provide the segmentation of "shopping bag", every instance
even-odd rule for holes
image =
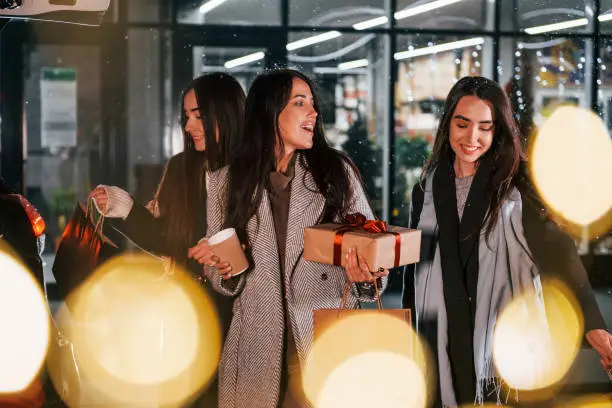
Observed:
[[[379,314],[392,316],[405,321],[408,325],[412,325],[412,317],[410,309],[385,309],[383,308],[377,283],[375,280],[374,284],[376,289],[377,303],[378,309],[346,309],[346,306],[350,289],[349,281],[345,286],[343,297],[341,303],[340,308],[336,309],[318,309],[313,311],[314,335],[316,340],[330,325],[339,320],[350,316],[354,316],[366,313],[370,314],[374,312]]]
[[[380,369],[386,365],[375,365],[382,360],[388,362],[389,358],[401,360],[400,364],[415,358],[414,347],[415,339],[411,326],[411,309],[383,309],[377,284],[375,282],[378,309],[345,309],[350,291],[350,283],[346,283],[340,308],[313,310],[314,342],[304,371],[300,380],[303,384],[309,400],[314,403],[329,396],[330,392],[335,394],[334,398],[340,400],[346,398],[342,395],[349,390],[338,382],[338,378],[345,378],[351,375],[384,377],[385,372]]]
[[[104,228],[104,217],[99,215],[89,200],[86,207],[78,201],[72,216],[63,233],[55,258],[52,269],[61,298],[64,299],[75,289],[90,276],[97,267],[106,260],[122,251],[115,239],[111,239]]]

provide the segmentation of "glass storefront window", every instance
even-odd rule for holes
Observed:
[[[591,1],[579,0],[540,0],[536,1],[530,0],[518,0],[516,1],[502,1],[502,15],[501,28],[505,30],[520,30],[532,35],[542,34],[547,32],[564,33],[583,33],[592,32],[592,16],[593,10]]]
[[[492,41],[486,37],[470,37],[466,38],[414,35],[412,36],[398,36],[397,41],[398,50],[394,56],[397,68],[397,78],[395,100],[395,131],[396,135],[395,148],[395,184],[392,194],[393,209],[392,220],[397,225],[408,225],[411,191],[419,179],[423,165],[430,153],[440,117],[447,94],[456,81],[463,76],[492,76],[492,66],[490,66]]]
[[[230,73],[238,80],[246,91],[250,84],[257,74],[263,71],[265,67],[265,58],[266,50],[261,48],[241,47],[223,47],[201,46],[193,46],[194,73],[194,77],[205,73],[221,71]]]
[[[352,26],[357,30],[376,27],[384,27],[388,26],[388,15],[385,6],[386,0],[356,0],[349,2],[333,2],[322,0],[311,0],[307,1],[299,0],[290,0],[289,20],[291,25],[302,26]]]
[[[165,108],[168,103],[164,97],[164,88],[162,79],[167,69],[163,64],[164,46],[166,33],[162,30],[144,28],[140,29],[133,28],[129,30],[128,41],[129,52],[128,56],[129,72],[128,99],[128,184],[129,190],[138,202],[145,203],[152,199],[161,176],[166,157],[162,144],[162,137],[166,132],[168,118],[165,112]]]
[[[519,39],[503,39],[501,43],[501,52],[503,65],[501,78],[508,91],[524,137],[527,138],[540,127],[558,106],[569,104],[586,108],[590,108],[589,88],[588,84],[592,69],[593,57],[586,52],[585,44],[587,40],[579,39],[532,37],[526,37]]]
[[[169,15],[167,7],[168,3],[163,0],[131,0],[127,2],[128,18],[130,22],[143,23],[156,23],[169,21]]]
[[[223,1],[215,0],[191,0],[185,1],[177,2],[178,23],[191,24],[246,25],[280,25],[281,19],[280,11],[281,7],[280,0],[227,0]]]
[[[486,0],[434,0],[425,2],[420,0],[397,0],[397,8],[394,15],[398,27],[437,29],[463,29],[468,30],[485,29],[492,30],[494,18],[494,2]]]
[[[590,54],[590,39],[572,38],[523,37],[514,39],[504,39],[501,44],[502,64],[503,62],[502,78],[509,95],[521,132],[527,146],[541,127],[558,107],[570,105],[589,109],[591,104],[591,87],[593,63],[602,63],[600,59]],[[580,254],[587,253],[589,246],[588,239],[576,241]]]
[[[598,63],[599,63],[598,94],[598,102],[600,115],[608,131],[612,136],[612,39],[606,39],[602,41]],[[612,254],[612,231],[596,239],[593,246],[593,250],[595,254],[604,254],[608,255]],[[612,2],[608,2],[607,6],[612,6]],[[607,2],[602,2],[602,11],[604,10],[603,5]]]
[[[239,46],[233,47],[197,46],[192,46],[193,58],[193,77],[215,72],[226,72],[231,74],[242,86],[246,93],[255,77],[265,69],[265,65],[266,49],[261,48],[243,47]],[[183,136],[177,123],[173,123],[173,130],[169,139],[165,140],[165,148],[169,156],[177,153],[183,150]]]
[[[102,126],[101,104],[100,53],[97,46],[73,46],[39,45],[30,53],[28,69],[30,73],[25,82],[25,125],[27,145],[27,160],[24,168],[26,197],[38,208],[46,222],[48,241],[46,249],[52,252],[55,248],[55,244],[73,210],[77,200],[83,200],[92,187],[93,181],[101,179],[101,168],[98,160]]]
[[[386,184],[383,175],[383,150],[389,138],[385,107],[388,83],[385,58],[385,51],[388,47],[387,37],[373,34],[345,34],[336,38],[292,51],[288,54],[289,65],[306,73],[317,82],[318,88],[322,103],[322,114],[328,139],[333,146],[344,151],[355,162],[363,177],[368,195],[378,216],[383,217],[383,188]],[[302,39],[311,37],[313,34],[291,33],[290,43]]]
[[[600,14],[599,18],[600,28],[600,32],[608,34],[612,32],[612,0],[600,0]]]

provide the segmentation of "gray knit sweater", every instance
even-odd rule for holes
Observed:
[[[457,207],[458,211],[459,220],[461,220],[469,192],[474,176],[474,175],[460,178],[455,178]]]

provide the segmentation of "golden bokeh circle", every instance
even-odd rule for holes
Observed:
[[[0,322],[3,333],[0,340],[0,393],[18,392],[29,386],[38,374],[46,356],[50,336],[48,308],[43,292],[35,278],[18,258],[16,253],[4,240],[0,239]]]
[[[541,298],[536,292],[522,294],[511,301],[501,313],[495,327],[493,342],[493,358],[498,372],[510,388],[527,391],[543,390],[559,384],[571,367],[579,350],[582,341],[583,323],[582,314],[575,298],[566,286],[557,280],[543,281]]]
[[[421,408],[426,406],[429,398],[432,394],[433,376],[429,362],[431,358],[424,344],[407,322],[399,317],[373,310],[335,311],[337,315],[332,317],[334,322],[318,333],[306,360],[302,374],[302,385],[305,396],[317,408],[329,407],[338,401],[353,401],[356,386],[363,399],[354,401],[357,407],[370,400],[364,394],[371,391],[365,384],[370,382],[372,395],[377,398],[379,406],[397,406],[398,402],[409,403],[408,407]],[[397,388],[392,379],[405,378],[408,374],[414,381],[402,381],[402,386]]]
[[[149,256],[125,255],[106,262],[82,285],[71,296],[60,320],[69,340],[74,344],[82,380],[86,381],[87,395],[82,392],[72,394],[77,401],[65,401],[71,406],[81,406],[84,398],[89,403],[118,403],[126,406],[159,405],[179,405],[187,401],[208,385],[216,372],[221,350],[221,332],[216,309],[210,297],[188,273],[178,267],[169,275],[161,262]],[[63,379],[55,378],[53,382],[61,387]],[[67,362],[54,362],[60,365]]]

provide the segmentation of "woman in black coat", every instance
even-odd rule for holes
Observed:
[[[127,192],[115,186],[99,186],[90,193],[100,212],[110,219],[113,226],[120,231],[130,240],[144,250],[168,257],[170,264],[176,263],[188,269],[199,280],[202,268],[196,261],[188,259],[188,249],[196,244],[206,233],[206,188],[207,172],[216,170],[226,165],[234,153],[242,138],[245,95],[241,86],[232,76],[222,73],[211,73],[195,79],[184,89],[181,110],[181,125],[184,137],[184,151],[170,158],[154,199],[146,207],[135,202]],[[210,289],[206,281],[202,281],[203,286],[215,302],[224,334],[231,320],[232,299],[221,295]],[[205,407],[216,406],[216,385],[212,384],[209,392],[202,397],[199,406]]]
[[[602,357],[601,363],[607,371],[612,367],[612,338],[606,328],[572,239],[548,218],[529,182],[518,132],[507,96],[496,82],[481,77],[467,77],[458,81],[448,95],[431,156],[424,169],[420,183],[415,186],[412,193],[411,228],[422,229],[421,263],[407,268],[404,278],[403,306],[415,309],[417,329],[429,343],[437,362],[438,392],[435,406],[451,407],[485,401],[490,394],[499,399],[498,385],[492,391],[490,384],[499,384],[499,379],[492,360],[492,335],[498,315],[511,300],[521,294],[540,290],[540,277],[558,277],[573,289],[583,311],[586,338]]]

